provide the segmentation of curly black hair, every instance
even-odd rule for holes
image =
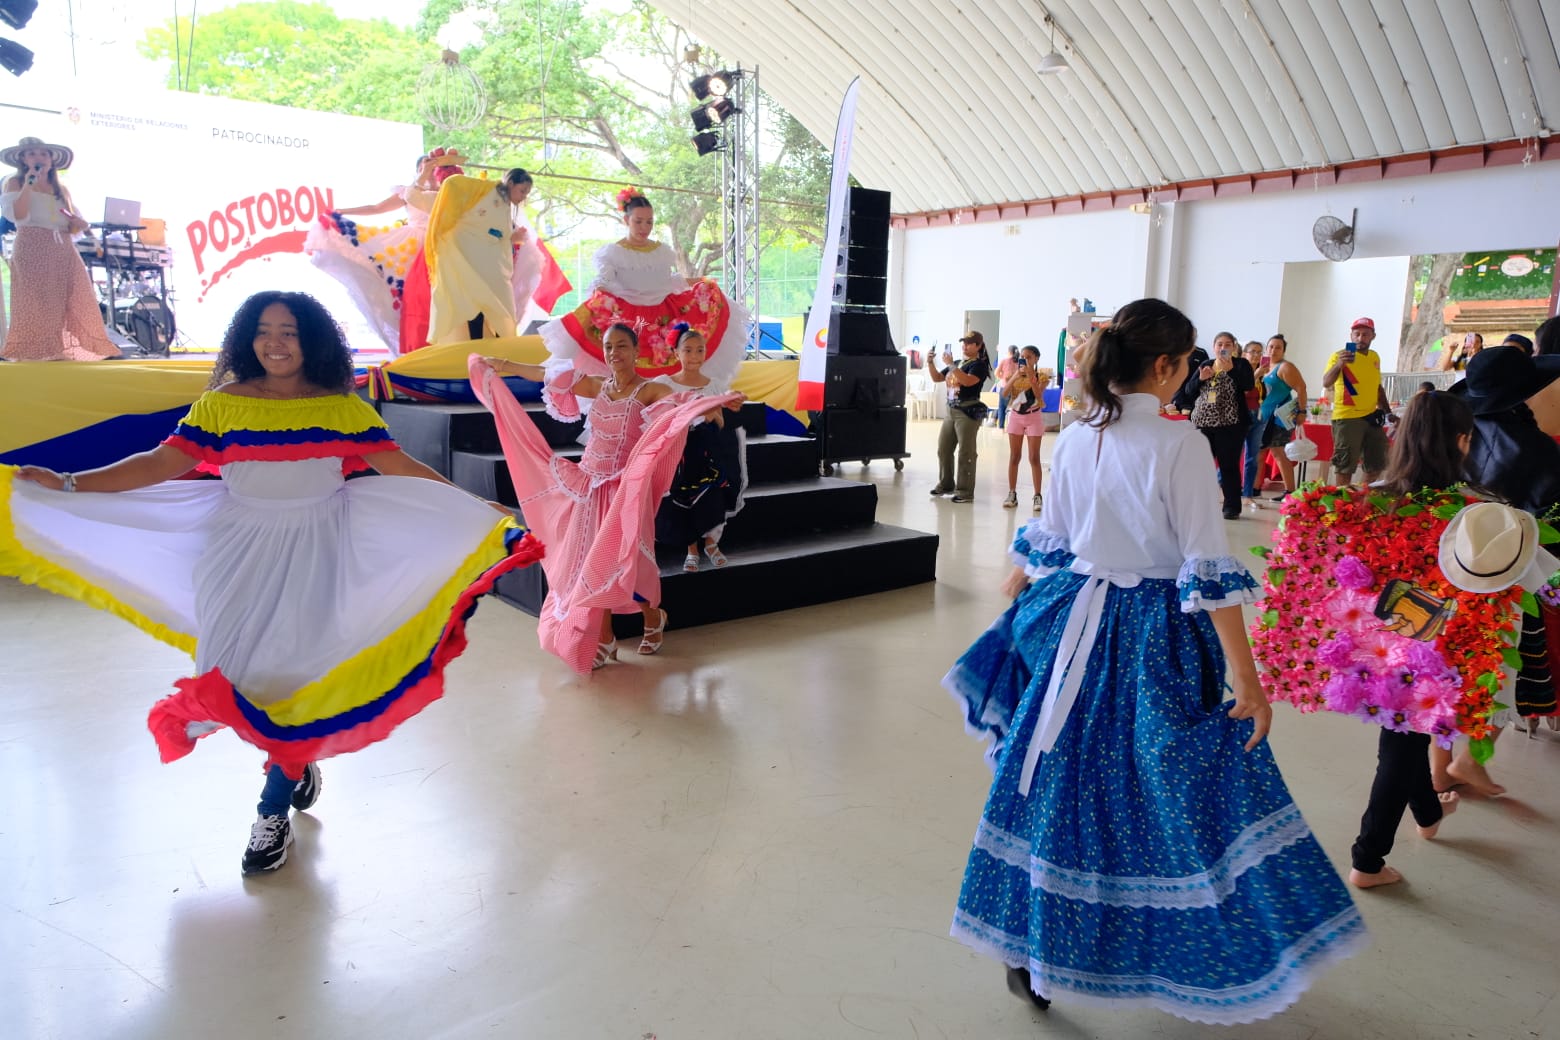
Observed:
[[[303,376],[307,382],[322,390],[349,393],[355,386],[355,366],[344,334],[324,306],[313,297],[305,293],[270,290],[253,294],[239,308],[226,331],[209,386],[214,389],[229,381],[245,382],[265,376],[265,371],[253,347],[261,314],[270,305],[280,303],[287,307],[297,322],[300,346],[304,356]]]

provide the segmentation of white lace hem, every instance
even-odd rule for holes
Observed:
[[[1067,992],[1066,1003],[1119,1010],[1144,1006],[1192,1021],[1212,1025],[1241,1025],[1268,1018],[1290,1007],[1326,971],[1334,965],[1367,949],[1370,940],[1357,909],[1351,906],[1303,936],[1280,955],[1274,968],[1261,978],[1245,985],[1219,989],[1181,985],[1153,975],[1107,975],[1075,971],[1030,959],[1026,942],[958,910],[949,934],[972,949],[1012,967],[1028,969],[1037,993],[1051,1000],[1057,991]]]
[[[1033,886],[1060,897],[1088,903],[1138,908],[1187,909],[1216,906],[1233,892],[1241,875],[1311,834],[1297,806],[1291,804],[1242,830],[1215,864],[1207,870],[1176,878],[1112,876],[1063,868],[1032,855],[1029,842],[981,819],[974,846],[1015,868],[1027,869]]]

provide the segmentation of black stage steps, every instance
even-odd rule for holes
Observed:
[[[819,451],[813,439],[765,434],[763,404],[748,403],[737,418],[748,432],[749,485],[745,507],[729,524],[721,544],[731,562],[717,571],[702,554],[698,573],[682,571],[685,547],[658,546],[663,602],[673,629],[706,624],[869,594],[934,580],[938,536],[874,522],[878,491],[874,484],[819,476]],[[479,405],[392,401],[382,403],[381,412],[399,446],[477,496],[514,506],[516,501],[491,414]],[[497,596],[535,616],[546,594],[545,575],[537,565],[504,576],[496,587]],[[546,438],[562,456],[579,457],[581,424],[558,423],[537,404],[526,407]],[[636,613],[615,619],[621,635],[637,635],[642,623]]]

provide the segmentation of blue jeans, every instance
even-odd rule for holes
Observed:
[[[280,766],[272,765],[267,772],[265,784],[257,808],[258,816],[287,816],[291,808],[291,798],[298,782],[287,777]]]
[[[1005,416],[1008,409],[1009,399],[1007,394],[999,391],[998,396],[998,403],[996,417],[996,423],[998,428],[1005,428]]]
[[[1247,498],[1256,497],[1258,492],[1257,483],[1257,468],[1262,446],[1263,436],[1268,424],[1257,415],[1245,437],[1243,473],[1243,496]]]

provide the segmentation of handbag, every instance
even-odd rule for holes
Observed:
[[[1298,414],[1298,398],[1292,395],[1276,407],[1271,417],[1282,429],[1291,430],[1296,429]]]
[[[1219,373],[1203,383],[1192,411],[1191,421],[1196,428],[1213,428],[1233,426],[1240,422],[1241,414],[1241,400],[1233,380],[1228,373]]]

